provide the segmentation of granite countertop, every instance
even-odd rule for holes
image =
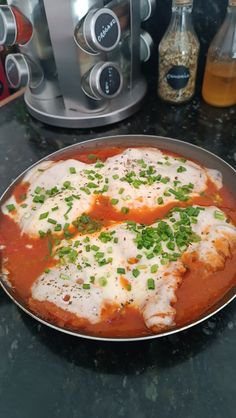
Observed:
[[[85,418],[121,417],[136,418],[183,418],[234,418],[236,409],[235,358],[236,332],[236,306],[233,302],[217,315],[190,330],[165,338],[135,343],[113,343],[89,341],[62,334],[38,323],[16,307],[0,289],[0,418]],[[68,130],[52,128],[41,124],[28,115],[21,98],[1,109],[0,114],[0,194],[11,181],[26,168],[44,156],[67,145],[91,138],[117,134],[147,134],[173,137],[196,144],[214,152],[236,167],[236,108],[214,109],[203,103],[197,98],[188,104],[176,107],[160,103],[151,89],[139,113],[128,119],[113,126],[90,130]]]

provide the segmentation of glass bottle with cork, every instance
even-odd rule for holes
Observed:
[[[217,33],[210,46],[208,52],[203,84],[202,94],[204,99],[208,104],[219,107],[227,107],[236,104],[236,0],[229,0],[226,16],[224,21],[221,27]]]
[[[195,91],[196,78],[200,45],[192,23],[192,0],[173,0],[172,7],[172,15],[171,20],[166,32],[159,45],[159,69],[158,92],[159,97],[164,100],[171,103],[183,103],[191,99]]]

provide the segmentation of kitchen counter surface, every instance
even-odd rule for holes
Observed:
[[[232,303],[217,315],[190,330],[169,337],[138,343],[103,343],[76,338],[59,333],[36,322],[16,307],[0,289],[0,418],[7,418],[114,418],[119,417],[134,418],[212,418],[234,418],[236,408],[235,357],[236,335],[236,304]],[[67,145],[91,138],[119,134],[147,134],[173,137],[199,145],[217,154],[236,168],[236,108],[215,109],[203,103],[197,98],[188,104],[176,107],[160,103],[151,88],[140,112],[128,119],[115,125],[91,130],[65,130],[46,126],[27,115],[22,97],[0,109],[0,194],[14,178],[33,163],[48,154]]]

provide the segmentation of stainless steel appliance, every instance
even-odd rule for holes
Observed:
[[[99,126],[116,122],[129,116],[137,110],[146,91],[146,83],[140,71],[141,60],[145,61],[149,58],[152,46],[152,40],[149,34],[141,29],[141,23],[150,17],[155,6],[155,0],[114,0],[110,1],[98,0],[56,0],[8,0],[8,5],[0,6],[0,45],[19,45],[19,53],[7,55],[6,64],[6,73],[11,86],[17,88],[26,86],[25,101],[30,113],[41,121],[56,126],[78,128]]]

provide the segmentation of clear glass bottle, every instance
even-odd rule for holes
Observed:
[[[210,46],[208,52],[203,84],[202,94],[204,99],[208,104],[219,107],[227,107],[236,104],[236,0],[229,0],[229,3],[225,19],[221,27],[217,33]]]
[[[172,15],[171,20],[166,32],[159,45],[159,69],[158,92],[159,96],[164,100],[173,103],[182,103],[191,99],[195,91],[196,78],[200,45],[192,23],[192,0],[173,0],[172,9]]]

